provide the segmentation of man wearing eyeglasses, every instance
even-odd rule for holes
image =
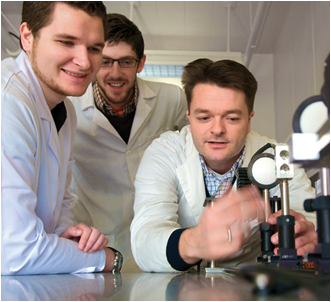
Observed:
[[[109,238],[109,245],[121,251],[124,257],[123,271],[135,271],[139,270],[132,256],[130,242],[130,225],[133,218],[134,186],[135,175],[142,156],[145,150],[156,137],[168,130],[179,130],[188,123],[186,116],[187,105],[184,93],[178,86],[145,81],[137,77],[137,73],[141,72],[145,65],[144,44],[142,35],[137,26],[121,14],[108,14],[105,30],[105,46],[103,50],[102,66],[96,77],[96,81],[90,85],[84,96],[71,98],[77,113],[77,132],[74,148],[75,165],[73,169],[73,182],[71,188],[73,194],[76,198],[72,205],[75,218],[77,222],[84,222],[97,228]]]

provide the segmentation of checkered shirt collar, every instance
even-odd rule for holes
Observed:
[[[101,112],[107,116],[111,115],[113,116],[117,116],[124,117],[128,115],[134,111],[136,107],[138,99],[138,90],[137,81],[135,84],[134,89],[134,93],[132,101],[123,108],[123,113],[119,116],[110,105],[106,102],[105,98],[101,95],[100,90],[100,89],[97,82],[95,82],[92,87],[93,93],[94,98],[96,106],[101,110]]]
[[[238,168],[242,166],[244,157],[246,152],[246,143],[242,152],[242,153],[230,170],[223,175],[218,174],[207,166],[201,154],[199,154],[199,157],[203,172],[205,182],[210,196],[221,197],[226,192],[233,180],[237,173]]]

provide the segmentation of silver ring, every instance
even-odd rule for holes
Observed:
[[[228,233],[228,240],[230,244],[232,241],[232,236],[230,228],[227,229]]]

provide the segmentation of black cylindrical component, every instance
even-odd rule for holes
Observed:
[[[316,211],[317,225],[318,243],[330,243],[330,196],[320,196],[315,199],[309,199],[305,200],[304,205],[304,209],[308,212]]]
[[[330,243],[330,209],[324,209],[322,210],[318,210],[316,214],[317,214],[317,224],[318,242],[321,243]]]
[[[304,202],[304,207],[305,211],[310,212],[316,211],[315,210],[314,206],[314,202],[315,200],[313,199],[306,199]]]
[[[295,239],[294,234],[295,236],[294,230],[295,220],[293,216],[287,215],[282,215],[277,218],[277,223],[279,235],[279,249],[295,249]]]
[[[272,254],[275,247],[271,242],[270,237],[274,234],[275,228],[275,226],[270,224],[266,222],[265,222],[260,225],[261,243],[261,248],[262,254],[265,254],[267,252],[272,252]]]

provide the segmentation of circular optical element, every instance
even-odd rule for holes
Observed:
[[[266,157],[262,157],[255,161],[252,167],[252,175],[256,182],[265,186],[268,186],[276,182],[275,163],[275,162],[272,158]]]
[[[317,133],[323,125],[327,122],[328,118],[328,108],[324,103],[321,96],[317,95],[318,96],[313,96],[307,99],[299,105],[294,115],[293,120],[293,131],[296,133]]]
[[[302,131],[302,133],[317,133],[318,131],[324,124],[327,121],[328,117],[327,106],[326,108],[325,104],[321,101],[310,104],[304,111],[303,110],[300,120],[300,127]]]

